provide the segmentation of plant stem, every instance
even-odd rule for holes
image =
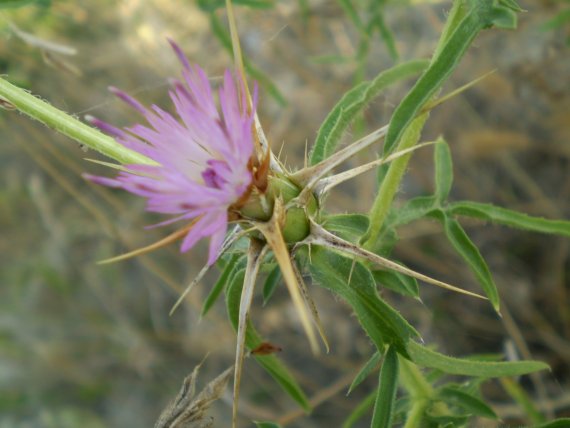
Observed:
[[[424,377],[418,367],[412,362],[400,356],[400,377],[403,385],[409,392],[412,402],[411,408],[408,414],[404,428],[414,428],[421,425],[421,420],[433,394],[433,389],[429,382]]]
[[[372,207],[369,213],[370,221],[370,225],[368,230],[362,240],[362,245],[368,250],[373,251],[375,247],[383,225],[406,169],[411,155],[407,155],[396,160],[391,163],[384,178]],[[467,8],[464,0],[456,0],[453,5],[439,41],[432,57],[432,63],[436,60],[448,40],[462,21],[465,16]],[[397,144],[396,151],[413,147],[418,141],[423,127],[428,117],[427,112],[418,116],[412,121],[404,131],[400,140]]]
[[[102,133],[98,130],[83,123],[69,114],[64,112],[45,102],[23,89],[13,85],[0,77],[0,98],[11,104],[21,112],[66,136],[123,164],[153,164],[154,162],[146,157],[123,146],[112,138]]]
[[[395,160],[391,163],[387,173],[382,182],[376,198],[370,211],[370,226],[363,240],[363,245],[366,250],[373,251],[376,244],[384,222],[388,213],[393,200],[396,194],[412,153],[410,153]],[[420,137],[422,129],[429,115],[428,113],[424,113],[412,121],[408,128],[404,133],[396,151],[407,149],[416,145]]]

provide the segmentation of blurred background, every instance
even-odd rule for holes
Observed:
[[[182,256],[175,245],[118,265],[97,266],[96,261],[155,242],[169,231],[143,229],[163,218],[143,212],[143,201],[122,192],[90,185],[81,178],[81,172],[112,174],[82,159],[100,157],[6,107],[0,113],[0,427],[151,427],[189,372],[206,357],[198,382],[202,387],[234,362],[235,339],[221,300],[204,319],[199,319],[201,303],[218,275],[214,268],[171,318],[168,313],[180,292],[205,262],[205,243]],[[433,111],[423,137],[426,141],[443,134],[450,144],[456,165],[452,199],[491,203],[545,217],[570,219],[570,35],[567,2],[523,0],[518,30],[482,32],[444,89],[446,93],[496,68],[494,75]],[[0,9],[0,74],[81,119],[88,113],[122,127],[140,119],[108,93],[107,86],[117,86],[144,101],[169,108],[167,77],[178,76],[180,67],[165,38],[176,39],[191,61],[205,68],[215,84],[232,61],[224,44],[225,12],[216,1],[164,0],[38,1],[24,7]],[[260,84],[259,115],[274,149],[292,169],[302,166],[306,143],[310,146],[323,119],[343,93],[361,79],[370,79],[399,60],[429,57],[443,25],[450,1],[387,1],[382,11],[395,40],[392,46],[376,32],[369,37],[360,32],[356,20],[336,1],[303,0],[258,1],[259,8],[236,7],[244,52],[253,68],[250,73]],[[471,221],[463,223],[489,264],[503,299],[503,319],[497,318],[490,305],[421,284],[423,304],[388,292],[384,294],[419,330],[427,342],[452,355],[509,352],[509,356],[545,360],[553,370],[521,381],[541,408],[561,416],[570,414],[570,260],[568,239],[528,233]],[[292,427],[336,427],[375,386],[375,375],[346,398],[347,385],[374,350],[346,305],[318,287],[311,288],[332,346],[330,355],[311,356],[286,292],[282,286],[266,307],[256,298],[251,318],[261,333],[284,350],[280,353],[316,406],[311,416],[305,415],[253,361],[246,361],[240,407],[242,427],[254,420],[271,419]],[[395,257],[419,271],[475,291],[478,286],[472,274],[446,241],[438,224],[423,220],[402,228]],[[392,87],[372,104],[346,136],[346,143],[385,124],[412,81]],[[326,203],[330,212],[366,212],[373,200],[374,174],[340,188]],[[432,148],[416,152],[399,196],[401,201],[433,191]],[[497,382],[488,382],[484,391],[507,426],[521,424],[521,413]],[[229,426],[231,395],[229,389],[210,411],[216,426]],[[353,2],[359,18],[366,21],[370,1]],[[373,150],[356,159],[355,165],[376,156]]]

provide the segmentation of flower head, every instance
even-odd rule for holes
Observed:
[[[123,130],[94,118],[89,120],[104,131],[113,135],[119,143],[155,161],[157,165],[130,164],[115,178],[88,176],[91,181],[107,186],[121,188],[137,195],[147,198],[147,210],[175,216],[159,225],[163,225],[182,220],[192,220],[196,222],[182,241],[181,251],[187,251],[204,237],[210,237],[208,265],[216,260],[226,232],[228,223],[228,210],[247,192],[252,180],[250,161],[254,149],[252,129],[255,105],[248,111],[245,98],[237,92],[243,88],[236,84],[229,70],[224,75],[223,83],[218,92],[220,109],[218,109],[206,74],[200,67],[191,65],[178,47],[171,43],[183,66],[183,82],[175,81],[169,94],[177,113],[171,114],[154,105],[148,108],[125,93],[114,88],[109,88],[112,92],[144,116],[148,125],[137,124]]]

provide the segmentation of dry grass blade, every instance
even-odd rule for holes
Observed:
[[[301,322],[309,341],[313,353],[318,355],[319,349],[317,339],[310,318],[299,289],[300,287],[295,274],[292,261],[281,231],[280,220],[284,216],[283,203],[278,198],[275,202],[274,210],[272,218],[266,223],[257,223],[256,227],[264,236],[272,250],[281,270],[284,280],[292,299],[294,305],[300,317]]]
[[[205,413],[213,401],[220,398],[226,386],[232,371],[232,367],[228,369],[212,381],[194,398],[196,380],[199,369],[201,365],[198,365],[189,376],[185,378],[182,386],[177,396],[166,408],[161,414],[154,428],[208,428],[213,426],[213,417],[205,417]]]
[[[120,255],[97,262],[98,265],[108,264],[125,260],[148,253],[170,244],[180,239],[186,235],[191,229],[198,220],[199,219],[194,219],[190,224],[185,227],[162,239],[154,243],[149,245],[124,254]]]
[[[318,332],[325,346],[327,354],[330,352],[330,347],[322,324],[319,315],[317,308],[313,300],[310,295],[302,276],[300,271],[295,263],[293,263],[293,267],[301,293],[305,301],[305,303],[310,310],[312,316]]]
[[[232,426],[235,427],[237,423],[237,414],[239,398],[239,390],[241,379],[242,370],[245,353],[245,343],[248,317],[256,281],[263,258],[268,248],[266,245],[255,239],[251,239],[250,244],[246,269],[243,287],[241,294],[239,312],[236,349],[234,379],[234,389],[232,419]]]
[[[319,245],[334,249],[338,251],[364,259],[379,266],[407,275],[439,287],[481,299],[488,300],[483,296],[470,292],[427,276],[400,265],[392,261],[362,248],[356,245],[344,240],[329,232],[315,222],[311,220],[311,235],[302,243]]]

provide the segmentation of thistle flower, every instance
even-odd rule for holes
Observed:
[[[144,116],[149,126],[138,124],[122,130],[95,118],[89,118],[92,124],[115,137],[118,142],[154,161],[157,165],[127,164],[116,178],[110,178],[86,175],[88,179],[99,184],[123,189],[148,199],[146,207],[148,211],[174,215],[175,217],[158,224],[163,225],[182,220],[191,220],[195,222],[184,238],[181,247],[182,252],[189,250],[202,238],[210,237],[208,265],[213,264],[218,256],[228,225],[228,212],[246,198],[252,181],[251,162],[254,147],[252,129],[256,104],[248,111],[244,97],[237,92],[243,87],[236,84],[231,73],[226,70],[219,94],[219,112],[206,74],[199,66],[191,66],[178,46],[171,41],[172,46],[183,66],[183,81],[173,81],[173,88],[169,93],[176,111],[175,116],[154,105],[148,109],[134,98],[115,88],[109,88],[113,93]]]

